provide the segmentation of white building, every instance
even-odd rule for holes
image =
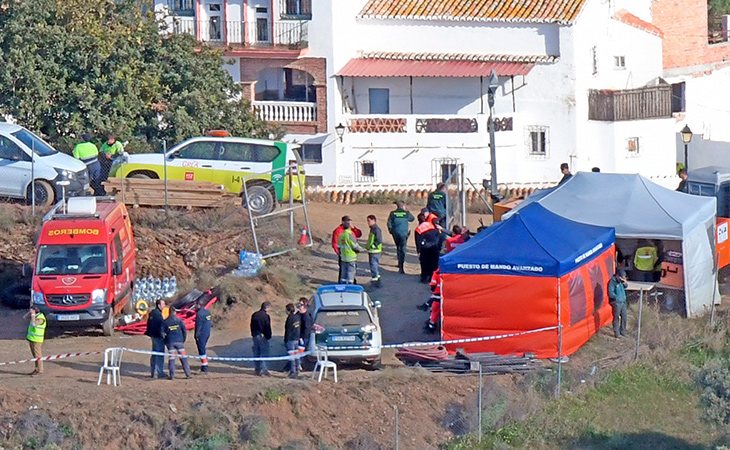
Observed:
[[[560,178],[559,164],[567,161],[574,172],[599,167],[602,171],[635,172],[648,176],[670,176],[674,173],[675,121],[671,115],[671,87],[657,79],[662,75],[662,32],[643,19],[602,0],[442,0],[316,0],[312,5],[307,56],[327,59],[327,139],[321,137],[322,163],[307,166],[307,174],[321,176],[323,184],[358,186],[399,184],[426,185],[443,180],[457,164],[464,164],[467,177],[476,184],[489,177],[488,84],[493,69],[499,77],[495,106],[498,183],[554,182]],[[334,133],[340,123],[345,130],[340,140]]]

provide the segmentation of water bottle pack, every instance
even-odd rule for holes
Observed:
[[[175,296],[177,292],[177,281],[174,275],[170,277],[156,278],[150,276],[141,278],[136,280],[134,285],[133,298],[135,304],[140,300],[144,299],[149,302],[153,302],[162,299],[170,298]]]
[[[249,252],[242,250],[239,254],[239,266],[232,273],[233,275],[241,277],[255,277],[260,271],[263,266],[264,262],[259,253]]]

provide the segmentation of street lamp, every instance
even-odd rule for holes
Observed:
[[[346,127],[341,123],[339,123],[335,128],[336,135],[337,135],[341,143],[343,140],[343,136],[345,132]]]
[[[693,134],[690,128],[686,124],[680,133],[682,140],[684,144],[684,162],[685,170],[688,170],[688,144],[692,141]]]
[[[494,204],[498,201],[497,181],[496,158],[495,132],[494,117],[495,92],[499,85],[499,80],[496,72],[493,68],[488,83],[488,96],[489,116],[487,124],[489,133],[490,147],[490,164],[491,168],[490,193]]]

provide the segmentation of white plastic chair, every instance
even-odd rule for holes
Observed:
[[[317,359],[312,376],[312,380],[316,376],[318,369],[319,371],[318,383],[322,381],[323,377],[326,378],[328,369],[333,368],[334,380],[336,384],[338,382],[337,373],[337,367],[336,363],[328,360],[328,352],[326,346],[317,346],[315,351]]]
[[[100,370],[97,386],[101,384],[103,373],[107,371],[107,384],[113,384],[114,386],[121,385],[120,371],[123,348],[107,348],[104,353],[104,363]]]

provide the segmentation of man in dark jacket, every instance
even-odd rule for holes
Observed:
[[[441,230],[438,226],[424,218],[423,222],[420,223],[415,232],[417,250],[419,254],[419,261],[421,266],[420,283],[429,283],[432,277],[433,272],[438,268],[438,263],[443,239]]]
[[[201,373],[208,374],[207,344],[210,336],[211,328],[211,316],[210,312],[206,307],[206,301],[202,300],[198,305],[195,320],[195,325],[194,336],[199,355],[201,356]]]
[[[619,338],[626,335],[627,298],[626,293],[627,282],[626,281],[626,272],[621,269],[609,280],[608,291],[609,302],[612,308],[613,320],[613,329],[615,338]]]
[[[253,342],[253,349],[254,357],[261,358],[269,357],[269,342],[272,336],[270,317],[268,313],[271,307],[271,303],[267,301],[262,303],[260,310],[252,314],[250,324],[250,329]],[[270,376],[266,361],[257,360],[255,363],[255,373],[259,376]]]
[[[563,184],[569,180],[573,176],[570,170],[568,163],[562,163],[560,166],[560,170],[563,175],[563,176],[559,182],[559,186]]]
[[[162,311],[166,306],[165,300],[157,300],[156,307],[148,314],[147,323],[145,334],[151,338],[152,344],[152,352],[164,353],[165,349],[165,344],[162,332],[163,322],[163,316]],[[164,378],[164,356],[160,355],[152,355],[150,358],[151,378]]]
[[[187,336],[185,325],[181,319],[177,317],[175,308],[171,306],[169,309],[169,316],[163,323],[163,333],[165,345],[170,353],[168,367],[169,372],[168,379],[173,380],[175,369],[175,360],[178,355],[181,359],[183,369],[187,379],[191,377],[191,372],[187,358],[184,344]]]
[[[415,220],[413,215],[405,209],[404,201],[395,201],[396,207],[394,211],[390,212],[387,223],[387,227],[389,232],[392,236],[396,246],[399,273],[404,274],[404,265],[406,253],[407,240],[410,232],[409,227],[409,223]]]
[[[306,351],[310,350],[309,346],[314,324],[314,319],[308,309],[307,305],[308,299],[305,297],[300,297],[297,305],[300,319],[301,320],[300,333],[301,336],[300,341],[300,346]],[[299,369],[301,372],[301,359],[298,360]]]
[[[436,190],[429,194],[426,207],[430,212],[438,216],[438,223],[442,228],[446,227],[447,217],[447,188],[444,183],[440,183],[436,186]]]
[[[290,356],[296,356],[301,338],[301,318],[293,302],[286,305],[287,318],[285,323],[284,340],[287,351]],[[290,359],[288,363],[288,374],[289,378],[298,378],[298,368],[299,364],[297,359]]]

